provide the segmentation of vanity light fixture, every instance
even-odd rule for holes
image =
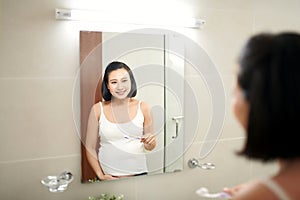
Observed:
[[[156,17],[156,15],[148,17],[144,16],[125,16],[124,13],[120,16],[116,15],[116,13],[111,13],[99,11],[91,10],[66,9],[65,9],[55,9],[55,15],[57,20],[64,20],[87,21],[93,21],[109,23],[126,24],[144,25],[161,26],[173,26],[191,28],[199,28],[206,23],[203,19],[175,17],[173,16],[168,17],[168,15],[164,16]]]

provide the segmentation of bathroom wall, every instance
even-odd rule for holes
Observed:
[[[253,177],[265,176],[278,170],[274,164],[264,165],[238,157],[233,153],[243,145],[244,133],[233,118],[230,108],[234,69],[236,57],[244,41],[252,34],[263,31],[300,30],[300,0],[267,0],[227,1],[209,0],[176,0],[171,1],[145,0],[112,1],[74,0],[2,0],[0,4],[0,94],[0,199],[66,199],[81,200],[104,193],[124,194],[126,199],[134,200],[167,199],[200,199],[194,194],[197,188],[204,186],[215,192],[226,186],[230,186]],[[95,26],[90,24],[56,21],[54,15],[55,8],[71,8],[117,10],[121,12],[152,13],[171,11],[178,14],[186,14],[207,20],[203,29],[178,29],[177,31],[189,37],[206,51],[221,75],[224,84],[226,112],[222,131],[217,143],[209,155],[199,161],[202,162],[212,162],[217,166],[215,170],[189,169],[186,163],[191,157],[199,158],[199,154],[206,132],[211,123],[209,91],[201,78],[192,67],[186,66],[185,79],[192,86],[199,101],[199,123],[193,142],[186,151],[184,155],[185,168],[183,172],[132,178],[95,184],[80,184],[80,139],[78,135],[78,128],[74,122],[72,100],[79,66],[79,29],[100,29],[114,31],[114,27]],[[69,186],[67,191],[57,194],[49,192],[39,181],[46,176],[58,174],[64,170],[70,170],[76,178]],[[134,28],[127,26],[117,27],[124,30]],[[193,110],[186,104],[186,111]],[[186,93],[186,98],[191,97]]]

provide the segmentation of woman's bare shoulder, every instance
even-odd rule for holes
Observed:
[[[147,102],[143,101],[141,101],[140,108],[144,116],[144,117],[151,118],[152,114],[151,108]]]
[[[278,198],[276,195],[263,184],[259,181],[258,180],[249,183],[233,196],[232,200],[247,200],[260,199],[277,200]]]
[[[139,100],[141,108],[143,111],[149,111],[150,109],[150,107],[148,103],[144,101],[141,100],[140,102]]]
[[[92,111],[93,110],[95,114],[98,119],[99,120],[101,112],[100,106],[102,105],[99,105],[103,102],[97,102],[99,103],[95,103],[92,107]]]

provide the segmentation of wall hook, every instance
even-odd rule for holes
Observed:
[[[189,158],[188,165],[191,169],[192,168],[199,167],[203,169],[207,169],[208,170],[216,168],[214,167],[216,166],[212,163],[207,162],[209,163],[204,163],[200,164],[198,160],[194,158],[190,159]]]

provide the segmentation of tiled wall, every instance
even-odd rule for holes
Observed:
[[[201,30],[177,30],[189,37],[205,50],[222,77],[226,97],[225,101],[226,109],[225,119],[220,139],[211,153],[200,162],[213,162],[218,167],[210,171],[199,169],[189,169],[186,164],[187,160],[193,157],[198,157],[204,137],[210,124],[211,112],[209,93],[201,77],[195,73],[191,67],[186,68],[186,80],[193,88],[199,101],[199,123],[195,138],[184,155],[185,168],[183,172],[113,181],[97,184],[80,184],[80,140],[77,133],[77,128],[74,123],[72,99],[76,96],[73,92],[77,78],[77,73],[79,66],[79,37],[77,25],[73,22],[55,21],[54,14],[54,8],[80,8],[93,9],[98,1],[86,0],[77,1],[73,0],[66,1],[60,0],[49,1],[31,0],[2,0],[0,6],[0,93],[0,199],[87,199],[89,195],[96,196],[103,192],[114,193],[123,193],[126,199],[135,200],[146,199],[199,199],[194,192],[198,187],[205,186],[214,191],[219,191],[222,187],[233,185],[253,177],[265,176],[277,170],[275,164],[266,166],[240,158],[234,155],[234,151],[242,146],[244,136],[243,132],[234,119],[230,109],[231,89],[233,81],[233,74],[236,56],[245,40],[252,34],[262,31],[300,30],[299,12],[300,4],[298,0],[283,1],[279,0],[267,1],[250,0],[244,1],[192,0],[162,1],[125,1],[117,0],[108,2],[103,0],[101,6],[105,9],[111,10],[116,6],[124,12],[133,8],[137,9],[141,12],[150,10],[161,5],[162,9],[188,13],[196,17],[205,19],[207,23]],[[75,175],[75,179],[64,193],[56,194],[51,193],[39,183],[43,177],[59,173],[64,170],[70,170]],[[98,28],[87,25],[81,25],[81,28]],[[190,98],[188,93],[185,98]]]

